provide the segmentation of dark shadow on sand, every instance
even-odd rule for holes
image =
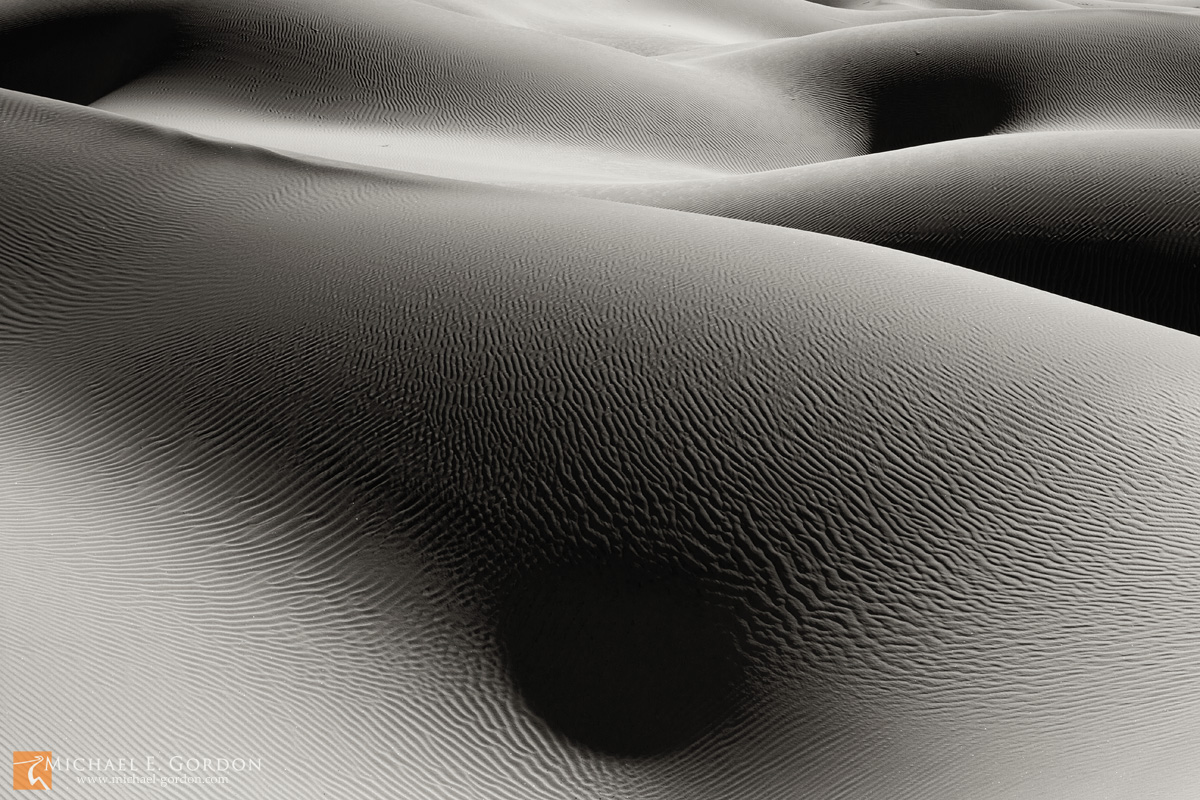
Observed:
[[[705,595],[699,584],[679,575],[659,575],[606,564],[598,567],[549,570],[526,578],[503,605],[499,633],[512,678],[529,707],[556,731],[594,750],[621,757],[655,756],[680,748],[727,719],[734,708],[745,666],[737,644],[735,616]]]
[[[177,16],[169,11],[129,11],[81,14],[30,23],[0,31],[0,87],[78,104],[89,104],[139,77],[172,57],[180,49],[181,37]]]
[[[870,152],[880,152],[957,139],[982,136],[992,133],[1012,115],[1012,103],[1005,89],[994,81],[978,76],[898,75],[872,88],[869,139]]]

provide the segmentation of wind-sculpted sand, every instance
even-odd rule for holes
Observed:
[[[1200,17],[1188,6],[1034,0],[924,4],[532,0],[186,2],[18,0],[0,7],[0,732],[14,750],[136,762],[127,774],[229,778],[167,791],[249,798],[1004,800],[1189,799],[1200,789],[1200,329],[1195,313],[1200,255]],[[120,798],[159,787],[77,781],[105,772],[55,768],[53,792]],[[173,769],[171,759],[257,759],[251,770]]]

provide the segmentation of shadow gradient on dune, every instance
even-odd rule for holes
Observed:
[[[160,65],[178,52],[182,40],[176,15],[168,10],[143,10],[137,11],[85,13],[35,22],[0,32],[0,87],[78,104],[90,104]]]
[[[1189,247],[1142,242],[1057,240],[1048,238],[1013,234],[985,239],[962,239],[880,240],[872,238],[871,242],[965,267],[1192,334],[1200,334],[1200,327],[1195,310],[1195,298],[1200,295],[1200,253]]]
[[[746,666],[739,651],[735,616],[708,596],[697,582],[678,575],[658,575],[630,566],[606,565],[544,571],[518,583],[501,605],[499,634],[511,676],[527,704],[554,730],[594,750],[620,757],[657,756],[687,745],[731,716]]]
[[[869,127],[869,151],[875,153],[963,138],[985,136],[994,132],[1012,114],[1012,102],[1004,88],[995,82],[979,76],[900,75],[874,87]]]

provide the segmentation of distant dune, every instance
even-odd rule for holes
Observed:
[[[158,791],[112,779],[194,779],[172,791],[224,797],[699,800],[1191,800],[1200,794],[1200,295],[1200,19],[1190,5],[1029,0],[930,3],[685,0],[9,0],[0,11],[0,737],[16,751],[53,751],[55,791],[74,798]]]

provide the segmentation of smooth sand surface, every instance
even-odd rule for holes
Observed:
[[[602,0],[283,1],[13,0],[0,11],[0,741],[66,758],[137,760],[137,771],[55,770],[53,791],[72,798],[183,792],[205,797],[703,800],[1192,800],[1200,782],[1200,332],[1195,316],[1200,208],[1200,19],[1185,5],[1025,0],[858,3]],[[133,786],[76,779],[135,775],[149,755],[166,776],[228,777],[225,785]],[[170,769],[171,759],[258,759],[257,770]]]

